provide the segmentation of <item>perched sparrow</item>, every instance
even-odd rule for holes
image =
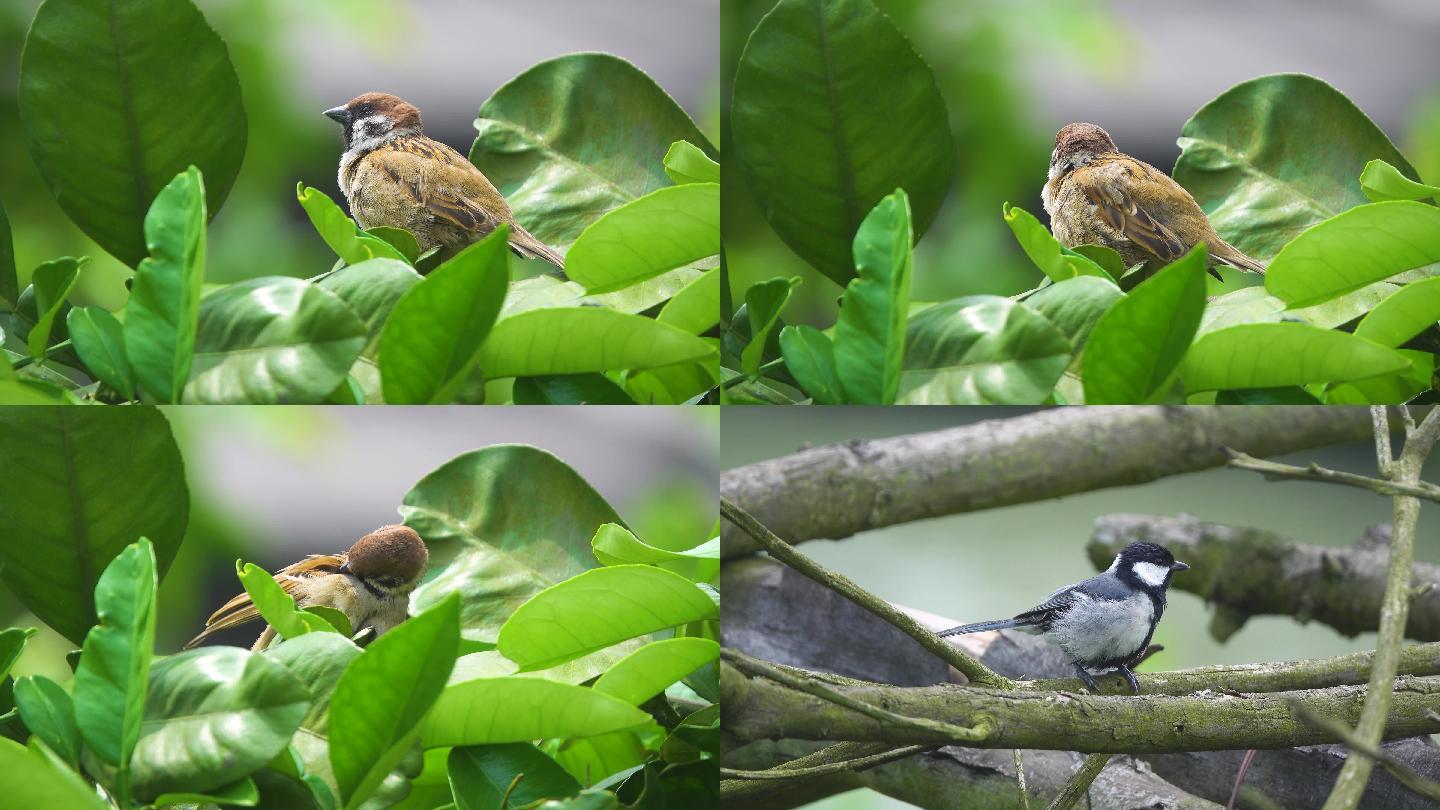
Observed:
[[[564,258],[518,224],[503,196],[478,168],[449,146],[424,136],[419,109],[395,96],[382,93],[369,93],[323,113],[343,125],[345,150],[339,163],[339,185],[357,222],[364,228],[386,226],[406,229],[416,237],[422,252],[438,245],[446,258],[492,232],[501,223],[509,224],[509,246],[520,257],[544,259],[563,270]]]
[[[1008,619],[982,622],[950,628],[938,634],[942,637],[976,632],[1014,628],[1026,633],[1041,634],[1069,656],[1080,676],[1092,692],[1099,692],[1097,684],[1086,668],[1115,668],[1125,677],[1136,695],[1140,688],[1131,667],[1143,656],[1166,605],[1166,593],[1172,574],[1190,568],[1161,546],[1149,543],[1132,543],[1120,551],[1107,571],[1076,584],[1059,589],[1038,606]]]
[[[1206,243],[1209,269],[1219,279],[1216,263],[1263,274],[1264,266],[1221,239],[1192,195],[1159,169],[1120,152],[1106,131],[1093,124],[1072,122],[1058,132],[1042,197],[1055,237],[1067,248],[1092,243],[1116,249],[1128,267],[1145,261],[1157,266],[1175,261],[1200,242]]]
[[[344,612],[356,632],[370,626],[378,637],[406,619],[409,594],[417,585],[428,564],[428,550],[418,534],[404,525],[390,525],[376,530],[358,540],[347,552],[327,555],[312,555],[275,573],[275,581],[303,608],[315,605],[327,606]],[[260,615],[247,594],[242,593],[225,604],[207,620],[205,629],[183,647],[188,649],[201,643],[215,633],[259,619]],[[265,649],[275,637],[275,630],[268,626],[251,649],[257,651]]]

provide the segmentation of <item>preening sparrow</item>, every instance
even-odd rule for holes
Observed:
[[[325,555],[311,555],[276,572],[273,579],[303,608],[315,605],[327,606],[344,612],[356,632],[369,626],[378,637],[406,619],[409,593],[416,587],[428,564],[428,550],[418,534],[402,524],[382,527],[362,537],[347,552]],[[203,631],[183,647],[189,649],[203,642],[214,633],[261,619],[247,592],[232,599],[210,616]],[[275,630],[268,625],[251,650],[263,651],[275,638]]]
[[[1156,267],[1178,259],[1200,242],[1206,243],[1209,270],[1219,279],[1216,263],[1263,275],[1264,266],[1220,238],[1191,194],[1163,172],[1150,165],[1120,152],[1109,135],[1097,125],[1073,122],[1059,130],[1042,196],[1055,238],[1068,248],[1092,243],[1116,249],[1128,267],[1145,261]]]
[[[383,93],[366,93],[343,105],[323,112],[343,126],[345,150],[339,164],[339,183],[355,219],[364,228],[383,226],[407,229],[415,236],[422,251],[439,245],[447,258],[491,233],[501,222],[509,225],[509,246],[519,257],[543,259],[564,270],[564,258],[517,223],[504,197],[482,172],[452,148],[423,135],[419,109],[395,96]]]

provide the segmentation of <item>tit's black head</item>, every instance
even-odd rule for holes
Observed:
[[[1176,572],[1186,570],[1190,567],[1175,559],[1171,552],[1159,544],[1140,542],[1127,545],[1118,553],[1111,567],[1111,571],[1130,584],[1148,590],[1164,590],[1169,584],[1171,576]]]

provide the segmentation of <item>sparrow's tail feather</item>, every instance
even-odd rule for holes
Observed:
[[[563,276],[564,264],[564,258],[558,252],[546,245],[517,223],[513,225],[510,237],[510,247],[515,253],[523,258],[532,259],[542,259],[554,265],[561,270]]]
[[[940,632],[937,636],[944,637],[986,631],[1015,628],[1027,623],[1017,619],[995,620],[968,624],[950,628]]]
[[[1265,271],[1265,265],[1253,259],[1228,243],[1223,243],[1224,250],[1218,250],[1213,252],[1216,260],[1238,269],[1263,275]]]

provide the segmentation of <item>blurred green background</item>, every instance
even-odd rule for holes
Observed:
[[[375,527],[400,521],[397,510],[405,495],[423,476],[460,454],[498,443],[527,443],[543,448],[571,466],[604,496],[639,537],[687,535],[697,543],[712,537],[717,516],[719,416],[715,408],[616,407],[493,409],[454,407],[395,408],[289,407],[181,407],[164,408],[184,460],[192,504],[185,540],[159,591],[156,653],[171,654],[203,627],[206,616],[242,589],[234,573],[237,556],[273,571],[309,554],[341,551]],[[73,645],[37,620],[0,583],[0,626],[36,626],[42,629],[26,646],[13,674],[45,674],[60,681],[70,677],[64,657]],[[259,634],[259,624],[216,635],[216,642],[249,646]],[[545,492],[536,492],[530,508],[544,508]]]
[[[957,147],[956,174],[945,205],[916,250],[912,295],[915,301],[939,301],[970,294],[1010,295],[1035,287],[1042,274],[1024,258],[1000,215],[1006,200],[1047,221],[1040,199],[1055,131],[1070,121],[1089,121],[1107,128],[1121,149],[1169,172],[1180,152],[1175,143],[1184,122],[1205,103],[1239,82],[1272,72],[1303,72],[1319,76],[1346,94],[1386,132],[1430,184],[1440,182],[1440,50],[1440,5],[1430,0],[1372,0],[1350,3],[1317,3],[1301,0],[1158,3],[1134,0],[872,0],[895,23],[934,70],[946,101]],[[803,277],[784,314],[786,322],[828,327],[834,322],[840,288],[800,260],[769,230],[737,164],[724,166],[723,225],[727,265],[736,302],[752,284],[781,275]],[[749,33],[776,0],[723,0],[721,13],[722,105],[728,111],[733,74]],[[1228,272],[1224,290],[1260,281]],[[1212,295],[1223,288],[1212,280]]]
[[[601,5],[582,0],[470,0],[194,0],[227,45],[240,80],[249,126],[246,157],[232,192],[208,231],[206,282],[226,283],[264,275],[314,276],[329,269],[335,258],[311,227],[294,196],[297,180],[315,186],[343,204],[335,175],[342,146],[339,127],[319,113],[370,90],[397,93],[422,109],[427,134],[467,153],[475,135],[472,123],[480,104],[505,82],[540,61],[576,51],[606,51],[627,59],[655,78],[715,141],[719,125],[716,23],[719,0],[609,0]],[[63,215],[31,161],[20,125],[16,98],[21,54],[26,32],[42,0],[5,0],[0,3],[0,192],[13,229],[16,261],[22,288],[38,264],[61,255],[90,255],[71,303],[118,309],[126,300],[124,281],[132,272],[97,246]],[[264,245],[264,262],[256,262],[256,245]],[[606,115],[602,100],[593,107],[594,115]]]
[[[1352,543],[1369,525],[1390,521],[1391,501],[1362,490],[1310,482],[1266,482],[1257,474],[1238,470],[1218,469],[1058,499],[892,526],[836,542],[816,541],[803,544],[802,551],[885,599],[959,621],[1005,618],[1035,605],[1055,589],[1095,574],[1083,550],[1097,516],[1125,512],[1170,515],[1187,512],[1207,521],[1265,528],[1300,542],[1337,546]],[[814,410],[728,408],[722,414],[722,469],[793,453],[801,447],[860,438],[878,438],[961,426],[985,420],[1013,418],[1031,411],[1023,408],[832,408]],[[1375,648],[1374,632],[1347,639],[1326,625],[1302,625],[1287,617],[1255,617],[1223,646],[1208,635],[1209,611],[1198,596],[1173,590],[1154,640],[1167,648],[1141,667],[1151,671],[1221,664],[1307,658]],[[1359,442],[1279,458],[1299,465],[1311,462],[1374,476],[1374,443]],[[1423,504],[1415,554],[1417,560],[1440,564],[1440,504]],[[862,789],[810,805],[825,810],[901,807],[910,805]],[[1440,478],[1440,462],[1432,456],[1427,481]]]

